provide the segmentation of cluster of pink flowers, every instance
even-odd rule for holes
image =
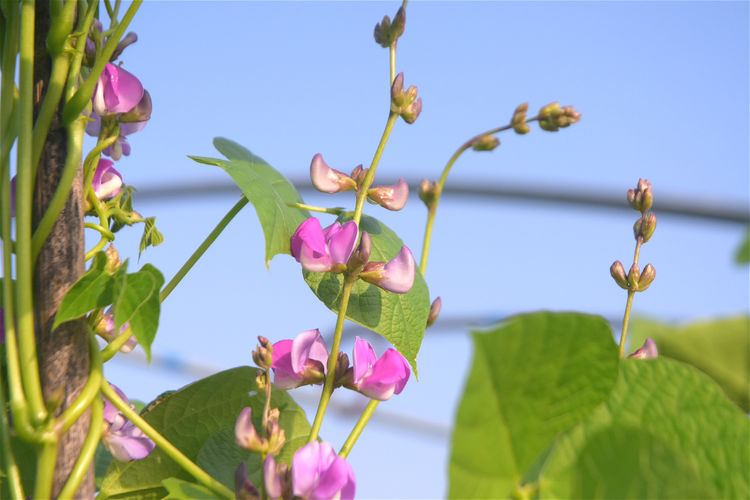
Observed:
[[[396,349],[390,348],[378,359],[370,343],[357,336],[352,354],[352,366],[348,367],[348,359],[343,355],[339,355],[340,362],[346,359],[346,366],[340,367],[341,375],[334,383],[339,386],[344,386],[359,392],[370,398],[383,401],[389,399],[392,395],[401,393],[410,377],[410,369],[407,361]],[[323,383],[327,371],[328,349],[318,329],[301,332],[294,340],[282,340],[273,344],[273,361],[271,368],[274,374],[274,384],[280,389],[290,389],[306,385]]]

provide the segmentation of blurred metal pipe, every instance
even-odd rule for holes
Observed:
[[[509,183],[501,185],[487,185],[452,181],[445,186],[444,193],[449,197],[469,198],[473,201],[496,201],[506,199],[512,199],[524,201],[587,206],[617,210],[630,210],[625,200],[624,192],[613,193],[608,190],[597,190],[592,188],[571,190],[567,187],[548,187],[516,183]],[[666,196],[659,194],[654,204],[654,209],[660,214],[669,214],[739,224],[750,224],[750,207],[746,204],[736,201],[721,202],[702,199],[690,199]],[[140,187],[134,196],[139,200],[149,201],[227,196],[240,194],[239,188],[231,182],[212,181],[214,182],[188,183],[165,188],[150,186]],[[289,181],[301,192],[309,192],[314,190],[307,179],[294,178]],[[409,184],[412,192],[417,192],[420,181],[411,180]]]

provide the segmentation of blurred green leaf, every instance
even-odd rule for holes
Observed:
[[[162,481],[163,486],[169,493],[166,499],[181,500],[213,500],[216,498],[216,494],[202,485],[192,483],[175,478],[169,478]]]
[[[459,406],[455,424],[449,470],[450,481],[449,498],[508,498],[517,487],[528,469],[533,469],[558,434],[578,423],[607,398],[616,381],[619,361],[617,349],[607,322],[601,317],[572,313],[555,313],[543,312],[513,317],[488,331],[473,333],[474,358],[464,394]]]
[[[741,264],[750,263],[750,225],[746,231],[743,242],[741,244],[738,248],[735,255],[735,261]]]
[[[78,318],[95,309],[105,307],[111,304],[113,299],[112,287],[113,281],[112,275],[104,270],[107,262],[107,258],[105,252],[98,252],[94,257],[89,269],[74,283],[62,299],[53,325],[53,329],[63,322]]]
[[[423,339],[430,306],[428,287],[421,275],[417,270],[412,288],[407,294],[392,293],[360,280],[354,284],[347,310],[347,318],[378,333],[390,341],[394,346],[409,362],[417,376],[416,358]],[[369,233],[371,237],[371,254],[370,261],[389,261],[401,250],[403,243],[395,233],[376,219],[364,215],[361,220],[360,229]],[[306,281],[318,298],[332,311],[338,312],[341,298],[343,279],[342,274],[321,273],[302,271]],[[342,222],[349,219],[352,214],[347,214],[338,219]]]
[[[163,275],[152,264],[146,264],[139,272],[127,274],[121,273],[116,274],[113,308],[115,323],[115,331],[119,331],[124,324],[128,323],[138,342],[144,350],[146,356],[150,361],[150,347],[155,337],[158,326],[160,310],[159,292],[164,283]]]
[[[243,408],[251,406],[254,424],[259,425],[265,401],[265,393],[258,390],[255,381],[256,369],[251,367],[239,367],[207,377],[170,394],[163,395],[158,403],[148,405],[142,414],[146,421],[154,427],[190,459],[205,466],[207,457],[217,461],[212,467],[233,473],[242,457],[236,453],[234,440],[226,440],[226,436],[232,435],[236,420]],[[172,477],[186,481],[194,480],[157,447],[147,458],[126,463],[113,461],[102,484],[100,498],[114,497],[121,498],[163,498],[167,493],[161,482]],[[273,390],[271,407],[280,409],[280,425],[285,431],[287,442],[281,454],[282,460],[288,460],[305,441],[310,430],[304,412],[285,391]],[[216,477],[234,491],[233,479],[223,474]],[[258,467],[251,471],[249,466],[251,480],[260,479]],[[215,447],[220,443],[224,449],[221,453],[205,449]]]
[[[214,138],[214,145],[228,160],[194,156],[189,156],[197,162],[222,167],[241,189],[248,200],[254,205],[264,233],[266,246],[266,266],[276,254],[290,254],[290,238],[299,225],[310,216],[308,211],[287,206],[287,203],[301,203],[302,199],[296,190],[286,178],[260,158],[254,155],[243,147],[227,139]]]
[[[685,325],[675,326],[644,319],[635,319],[632,323],[632,346],[639,347],[648,336],[655,341],[660,355],[684,362],[696,367],[714,379],[722,388],[730,399],[742,408],[745,413],[750,412],[750,317],[745,316],[697,322]]]
[[[729,401],[714,382],[696,369],[668,359],[628,360],[620,364],[620,377],[606,402],[580,424],[559,439],[547,457],[537,484],[540,498],[621,498],[646,499],[725,498],[729,499],[746,498],[750,495],[750,420]]]
[[[163,243],[164,239],[163,235],[157,229],[155,225],[155,217],[150,217],[145,220],[143,234],[139,246],[139,257],[146,248],[150,246],[157,246]]]

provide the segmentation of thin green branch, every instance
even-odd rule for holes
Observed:
[[[123,401],[111,387],[108,382],[104,380],[101,387],[102,392],[119,411],[136,426],[140,429],[168,456],[203,485],[222,497],[229,499],[235,499],[234,492],[231,491],[222,484],[214,479],[194,463],[131,408],[128,404]]]
[[[121,333],[114,339],[105,347],[101,350],[101,354],[103,362],[105,362],[112,358],[120,349],[124,345],[125,345],[132,335],[132,331],[128,328]]]
[[[627,297],[619,346],[619,352],[620,358],[624,358],[626,353],[625,353],[628,329],[629,322],[633,300],[635,294],[635,290],[629,288]],[[633,265],[637,266],[638,264],[640,250],[643,243],[643,238],[639,236],[636,241],[636,245],[634,253],[634,258]]]
[[[230,222],[249,201],[243,196],[229,211],[221,220],[213,230],[183,265],[177,273],[163,289],[160,293],[160,300],[162,303],[185,276]]]
[[[371,399],[360,417],[358,421],[339,452],[339,456],[346,458],[372,416],[380,401],[373,399]]]
[[[50,498],[52,488],[58,448],[58,441],[56,440],[43,444],[37,455],[37,461],[36,480],[34,494],[33,498],[38,499],[46,499]]]
[[[56,420],[56,425],[55,430],[60,437],[71,427],[99,395],[103,377],[102,366],[102,356],[99,350],[95,336],[89,332],[90,365],[91,363],[89,377],[81,392],[72,403]]]
[[[315,212],[322,213],[326,213],[335,215],[339,215],[345,211],[345,207],[340,207],[328,208],[310,205],[302,203],[295,203],[287,202],[286,205],[290,207]]]
[[[78,457],[58,498],[62,499],[69,498],[73,498],[80,485],[88,472],[95,455],[96,450],[101,437],[103,418],[103,401],[101,397],[97,397],[91,403],[91,417],[89,430]]]

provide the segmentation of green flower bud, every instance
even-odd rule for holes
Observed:
[[[641,237],[644,243],[649,241],[655,230],[656,226],[656,218],[652,211],[644,216],[641,216],[635,223],[633,228],[634,232],[634,236],[637,241]]]
[[[655,277],[655,268],[651,264],[647,264],[640,276],[640,278],[638,282],[637,291],[642,292],[649,288]]]
[[[625,273],[624,267],[620,261],[615,261],[610,268],[610,273],[614,280],[621,288],[625,289],[629,289],[628,283],[628,279]]]
[[[472,149],[475,151],[491,151],[495,149],[500,143],[499,139],[495,136],[491,134],[486,134],[475,139],[472,144]]]

